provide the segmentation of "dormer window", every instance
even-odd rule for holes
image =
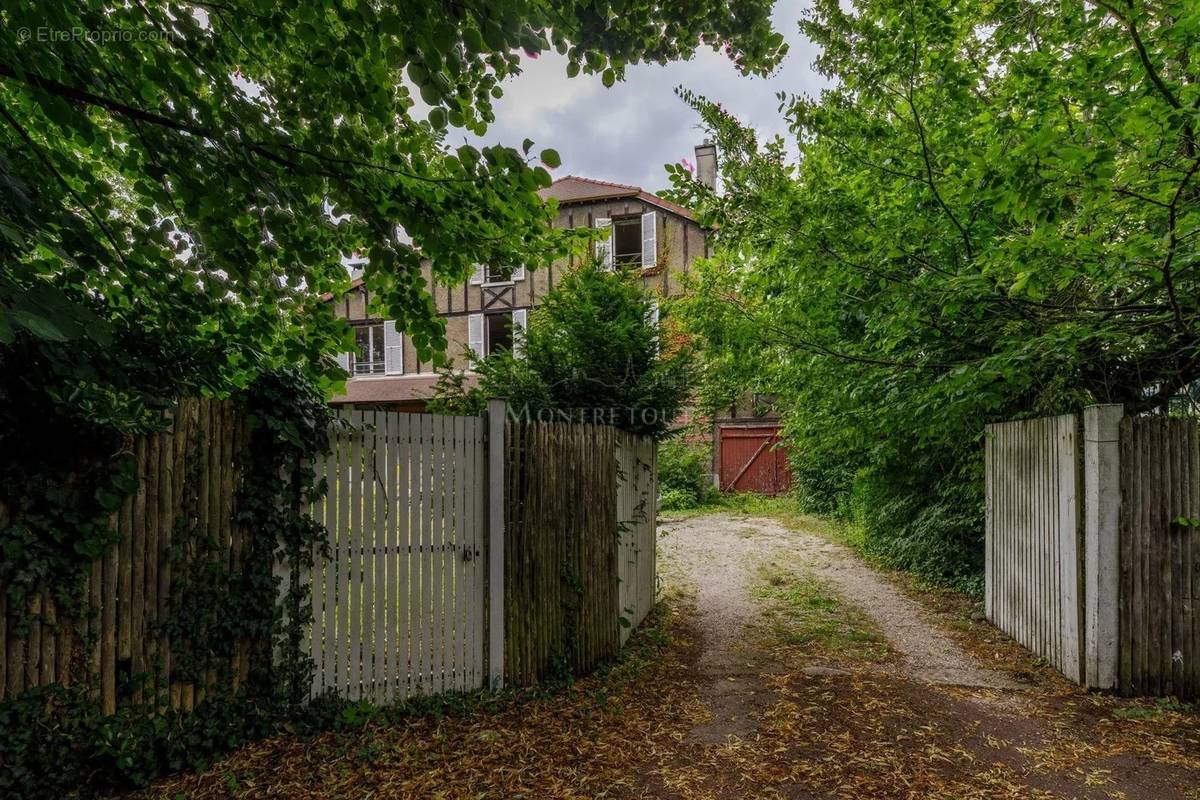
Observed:
[[[624,268],[650,268],[657,265],[659,255],[657,242],[658,214],[652,211],[644,214],[611,218],[606,217],[596,218],[593,225],[597,228],[608,229],[609,235],[596,243],[596,254],[605,269]]]

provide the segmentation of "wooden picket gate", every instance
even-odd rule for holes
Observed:
[[[318,558],[311,580],[313,611],[310,645],[315,668],[312,695],[333,691],[344,697],[390,703],[412,695],[476,689],[485,685],[484,621],[487,535],[485,492],[488,482],[483,418],[366,411],[343,411],[338,413],[345,426],[335,429],[332,453],[317,464],[317,478],[327,480],[328,495],[313,508],[314,517],[328,529],[328,558]]]
[[[315,668],[311,696],[333,691],[344,697],[388,703],[413,695],[476,689],[501,679],[516,684],[535,683],[563,666],[580,675],[614,654],[655,604],[656,445],[653,440],[591,425],[500,422],[490,437],[486,418],[343,410],[333,437],[333,452],[316,465],[317,478],[327,482],[328,492],[312,511],[328,530],[326,558],[317,558],[311,580],[313,617],[309,645]],[[492,476],[488,448],[501,447],[502,477]],[[489,520],[490,491],[499,495],[502,519]],[[489,575],[493,550],[504,568]]]

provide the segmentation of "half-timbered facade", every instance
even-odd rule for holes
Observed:
[[[706,234],[690,211],[639,187],[568,175],[542,191],[543,197],[558,200],[557,228],[606,228],[610,235],[596,244],[595,255],[613,268],[636,271],[648,291],[669,297],[680,292],[680,280],[696,258],[706,255]],[[445,319],[449,355],[454,367],[469,374],[471,359],[513,346],[515,333],[526,326],[529,313],[565,273],[576,266],[577,256],[534,269],[480,265],[470,279],[456,286],[435,286],[433,290],[438,313]],[[334,404],[422,411],[438,379],[431,362],[420,360],[411,342],[391,321],[372,317],[367,289],[357,279],[347,295],[332,300],[337,315],[348,320],[356,331],[357,351],[341,356],[349,376],[345,394],[333,398]],[[696,147],[700,177],[715,176],[716,154],[712,144]],[[424,265],[427,285],[433,285],[429,264]]]

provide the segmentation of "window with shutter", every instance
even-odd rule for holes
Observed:
[[[384,372],[388,375],[399,375],[404,373],[403,360],[403,335],[398,331],[394,320],[386,320],[383,325],[384,339]]]
[[[468,317],[468,343],[476,358],[481,358],[484,354],[483,314],[470,314]]]
[[[485,267],[481,264],[476,264],[474,270],[474,272],[469,282],[473,285],[479,285],[483,283],[485,278]]]
[[[641,264],[642,268],[657,266],[657,214],[652,211],[641,215]]]
[[[611,271],[613,266],[612,218],[596,218],[594,222],[594,227],[598,229],[608,229],[608,239],[602,239],[596,243],[596,256],[602,267]]]
[[[613,261],[618,268],[638,267],[642,260],[642,228],[640,215],[617,218],[614,218],[612,224],[612,239]]]
[[[514,339],[513,329],[514,323],[514,313],[509,311],[486,314],[484,322],[485,352],[490,355],[502,350],[508,350],[512,348]]]

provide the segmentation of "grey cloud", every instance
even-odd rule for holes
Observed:
[[[786,134],[786,126],[778,111],[777,93],[816,94],[828,83],[810,67],[818,50],[796,30],[803,4],[781,0],[774,11],[775,27],[786,35],[791,49],[784,63],[767,79],[740,76],[725,56],[704,49],[689,61],[665,65],[638,65],[627,69],[625,81],[605,90],[596,76],[565,77],[565,61],[554,53],[523,62],[524,73],[505,85],[505,95],[496,105],[497,120],[480,142],[519,146],[525,137],[535,140],[537,148],[554,147],[564,162],[554,175],[575,174],[641,186],[654,192],[668,184],[662,165],[693,157],[693,147],[703,138],[699,118],[673,91],[679,84],[719,102],[763,135]]]

